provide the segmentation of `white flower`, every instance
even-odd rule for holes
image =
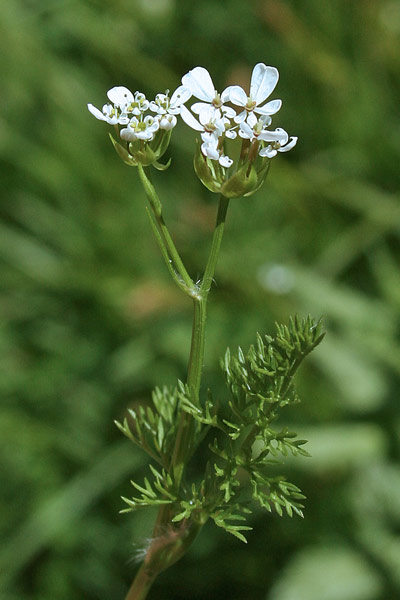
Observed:
[[[218,148],[218,139],[215,136],[211,137],[201,145],[201,150],[204,155],[209,158],[213,160],[217,160],[222,167],[229,168],[233,164],[233,160],[227,156],[223,154],[222,150]]]
[[[105,104],[101,111],[91,104],[88,104],[88,109],[97,119],[105,121],[112,125],[118,124],[123,125],[128,125],[131,114],[138,116],[148,109],[149,103],[143,94],[139,92],[132,93],[130,90],[123,86],[115,86],[107,92],[108,99],[114,104]]]
[[[132,115],[139,116],[149,108],[149,102],[146,97],[142,92],[137,91],[133,94],[130,90],[123,86],[118,86],[111,89],[106,93],[110,101],[113,102],[114,106],[120,109],[121,113],[125,115]]]
[[[211,115],[209,111],[202,111],[199,115],[199,121],[195,118],[185,106],[182,106],[180,114],[185,123],[195,130],[202,132],[201,136],[204,141],[209,141],[210,136],[219,137],[225,132],[226,126],[230,124],[229,119],[216,115]]]
[[[175,127],[177,123],[177,119],[175,115],[169,114],[165,114],[167,115],[162,115],[159,120],[159,125],[160,129],[166,130],[170,130],[174,128]]]
[[[112,125],[118,124],[120,116],[118,110],[113,106],[109,104],[104,105],[101,111],[97,108],[91,104],[87,105],[89,112],[98,119],[106,122]]]
[[[121,138],[129,142],[139,139],[147,141],[151,141],[154,137],[154,133],[158,130],[160,126],[158,118],[148,115],[142,120],[136,119],[138,118],[133,116],[126,128],[122,129],[120,133]]]
[[[279,152],[286,152],[292,149],[297,143],[298,137],[290,137],[290,142],[287,132],[281,128],[278,128],[274,131],[265,131],[261,133],[258,139],[262,139],[262,140],[267,142],[271,142],[267,147],[263,148],[259,151],[259,156],[264,157],[273,158]]]
[[[266,127],[270,125],[272,121],[271,117],[267,115],[262,115],[256,122],[252,127],[248,122],[244,121],[240,122],[239,136],[245,139],[250,139],[248,140],[253,141],[256,139],[262,139],[261,134],[266,131]]]
[[[282,103],[281,100],[273,100],[261,106],[260,106],[274,90],[279,78],[279,72],[275,67],[267,66],[263,63],[258,63],[254,68],[252,73],[250,89],[250,93],[249,97],[241,86],[230,86],[224,93],[228,93],[230,101],[235,105],[243,108],[242,112],[237,115],[234,119],[236,123],[240,123],[245,120],[249,121],[250,126],[255,126],[256,118],[253,112],[264,115],[274,115],[280,108]]]
[[[181,105],[185,103],[192,96],[190,89],[182,85],[177,88],[170,99],[167,94],[157,94],[157,95],[154,101],[150,102],[150,110],[160,115],[168,114],[173,115],[179,114],[181,109]]]
[[[184,105],[182,106],[181,113],[182,119],[191,127],[197,131],[201,132],[202,143],[201,148],[202,153],[207,157],[213,160],[217,160],[222,167],[229,168],[233,162],[228,156],[224,155],[222,149],[219,148],[219,138],[224,134],[229,138],[234,139],[237,135],[233,128],[229,128],[230,122],[228,118],[222,115],[219,111],[213,112],[208,109],[200,111],[199,118],[199,122]]]
[[[136,91],[134,96],[129,103],[122,107],[122,110],[127,113],[136,116],[138,116],[145,112],[149,107],[149,102],[144,94],[138,91]]]
[[[229,93],[227,93],[228,88],[219,95],[215,88],[209,73],[204,67],[196,67],[182,77],[182,84],[190,89],[192,95],[202,101],[191,105],[191,109],[195,114],[208,116],[203,117],[208,119],[222,114],[229,118],[233,118],[237,113],[232,107],[224,106],[224,103],[229,101]]]

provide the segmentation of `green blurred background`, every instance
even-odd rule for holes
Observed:
[[[102,107],[107,89],[118,84],[152,95],[179,85],[181,76],[196,65],[208,67],[219,90],[235,82],[247,87],[253,65],[260,61],[279,67],[281,78],[275,95],[285,102],[274,122],[300,138],[296,149],[275,159],[265,187],[253,197],[232,202],[209,310],[205,378],[217,395],[224,393],[218,362],[227,345],[248,347],[257,332],[272,332],[274,320],[286,322],[289,314],[323,316],[328,336],[299,374],[298,385],[304,403],[286,412],[287,423],[308,439],[313,458],[287,461],[282,470],[308,494],[305,520],[280,518],[255,509],[247,546],[209,524],[185,558],[157,579],[151,599],[314,600],[388,600],[400,598],[399,344],[400,288],[399,251],[400,217],[399,192],[400,2],[392,0],[251,0],[200,1],[154,0],[15,0],[2,3],[0,14],[0,166],[2,195],[0,233],[1,390],[0,593],[1,600],[122,600],[137,567],[135,556],[152,530],[152,511],[120,516],[121,495],[130,495],[129,479],[143,477],[147,458],[117,431],[112,422],[137,402],[147,402],[155,384],[173,384],[185,375],[191,324],[191,305],[170,280],[146,221],[144,196],[136,172],[120,162],[107,138],[108,126],[95,120],[87,111],[86,102]],[[194,133],[182,125],[173,134],[171,169],[154,177],[174,236],[192,275],[202,274],[216,212],[216,197],[203,188],[192,171]]]

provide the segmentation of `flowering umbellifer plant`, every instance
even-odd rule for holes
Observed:
[[[280,128],[271,129],[272,117],[281,108],[281,99],[268,100],[280,77],[276,68],[260,63],[253,68],[249,94],[239,86],[230,86],[218,94],[207,70],[198,66],[182,77],[182,84],[172,94],[160,93],[150,102],[141,91],[133,93],[123,86],[113,87],[107,94],[109,102],[100,110],[89,104],[88,109],[96,118],[114,126],[118,138],[111,137],[114,148],[127,165],[137,167],[149,204],[147,210],[152,228],[169,272],[180,289],[193,300],[194,312],[192,337],[186,382],[178,381],[175,388],[155,388],[151,406],[128,411],[130,416],[116,426],[134,443],[147,452],[153,462],[143,484],[132,482],[136,496],[123,499],[127,506],[122,512],[128,512],[148,506],[158,506],[159,510],[152,537],[141,553],[143,561],[125,600],[144,599],[157,575],[182,557],[208,519],[246,543],[243,531],[252,529],[244,523],[252,499],[269,511],[303,516],[302,493],[295,485],[271,472],[271,465],[287,454],[307,456],[304,442],[286,428],[272,428],[280,409],[299,400],[293,385],[293,378],[302,360],[322,340],[321,325],[308,317],[290,319],[288,326],[278,325],[275,337],[257,335],[257,341],[246,354],[240,349],[233,357],[228,349],[221,363],[228,390],[227,400],[216,402],[209,390],[205,398],[200,393],[204,355],[206,308],[222,240],[229,199],[254,194],[263,184],[273,157],[294,147],[297,141]],[[211,191],[219,194],[219,205],[211,247],[203,278],[199,282],[192,279],[185,267],[164,220],[162,204],[151,181],[150,166],[162,171],[170,166],[159,162],[167,150],[178,117],[200,134],[194,158],[194,169],[201,182]],[[189,483],[186,477],[186,465],[207,435],[211,440],[203,478]],[[197,101],[187,107],[192,97]]]

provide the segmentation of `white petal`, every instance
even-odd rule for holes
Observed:
[[[149,130],[148,129],[143,131],[137,132],[137,134],[136,135],[138,139],[141,139],[149,141],[153,139],[153,133]]]
[[[208,132],[205,132],[201,133],[201,139],[208,144],[213,144],[216,148],[218,144],[218,138],[214,133]]]
[[[219,158],[219,153],[215,145],[207,142],[204,142],[201,147],[202,153],[209,158],[213,160],[218,160]]]
[[[254,137],[254,133],[252,129],[249,125],[249,124],[244,121],[240,125],[240,129],[239,133],[240,137],[244,138],[251,139]]]
[[[228,168],[233,164],[233,160],[227,156],[220,156],[219,161],[220,165],[226,168]]]
[[[145,130],[151,133],[157,132],[160,127],[160,125],[159,121],[157,121],[154,123]]]
[[[281,146],[282,146],[288,143],[289,137],[286,131],[282,128],[276,128],[275,132],[281,136],[281,138],[277,141],[280,141]]]
[[[152,115],[148,115],[144,118],[144,122],[146,125],[146,127],[152,126],[156,121],[157,123],[157,117],[153,117]]]
[[[215,120],[215,126],[216,128],[215,135],[218,137],[224,133],[225,133],[225,120],[224,118],[220,118]]]
[[[91,104],[89,104],[87,105],[89,112],[99,120],[106,121],[108,120],[102,112]]]
[[[190,106],[191,111],[198,115],[205,112],[208,114],[213,115],[214,111],[213,107],[208,103],[201,102],[197,102]]]
[[[298,137],[291,137],[290,140],[290,142],[285,145],[286,146],[281,147],[279,151],[282,152],[286,152],[292,149],[296,144],[298,140]]]
[[[226,137],[230,139],[235,139],[237,136],[237,132],[233,129],[227,129],[225,133]]]
[[[279,71],[274,67],[267,66],[263,63],[258,63],[254,68],[252,73],[250,91],[250,95],[257,105],[261,104],[272,92],[275,88],[279,78]]]
[[[107,91],[107,95],[110,101],[119,106],[124,106],[122,105],[128,104],[134,101],[134,96],[130,90],[123,86],[117,86]]]
[[[130,120],[129,116],[125,113],[124,114],[123,112],[117,120],[118,124],[122,125],[126,125],[128,124]]]
[[[230,93],[231,89],[235,86],[229,86],[220,94],[222,103],[229,102],[230,100]]]
[[[247,95],[245,91],[239,86],[232,86],[230,87],[229,98],[230,100],[233,104],[244,107],[246,105],[248,96]]]
[[[239,124],[240,123],[245,120],[245,119],[247,115],[247,110],[246,112],[245,110],[240,113],[234,118],[234,122]]]
[[[227,118],[232,119],[236,116],[236,111],[231,107],[226,106],[222,106],[221,109],[222,112]]]
[[[157,113],[158,114],[163,114],[164,110],[160,107],[157,105],[155,101],[151,101],[149,105],[149,109],[153,112]]]
[[[133,129],[128,127],[128,128],[121,129],[120,134],[120,136],[123,140],[128,141],[135,141],[137,138],[137,136],[134,130]]]
[[[177,122],[177,118],[173,115],[167,115],[163,117],[162,117],[160,121],[160,129],[169,130],[173,129],[176,126]]]
[[[259,117],[259,121],[263,124],[263,127],[268,127],[272,122],[272,120],[270,116],[268,115],[262,115]]]
[[[249,114],[247,118],[247,123],[248,123],[250,127],[254,128],[257,122],[257,118],[253,112]]]
[[[259,154],[261,157],[265,157],[272,158],[277,155],[277,151],[270,146],[265,147],[267,148],[262,148],[259,153]]]
[[[259,114],[266,115],[271,115],[275,114],[280,110],[282,103],[282,102],[279,98],[278,100],[274,100],[267,103],[261,107],[259,107],[255,108],[255,112]]]
[[[282,128],[278,128],[274,131],[264,130],[259,134],[259,139],[264,141],[271,142],[277,141],[282,146],[286,144],[288,140],[288,134]]]
[[[190,89],[189,88],[182,85],[177,88],[172,95],[170,101],[170,107],[175,108],[183,104],[188,101],[192,94]]]
[[[197,131],[203,131],[204,129],[202,125],[196,120],[187,108],[183,105],[182,105],[180,114],[185,123],[190,127],[196,130]]]
[[[215,89],[211,78],[207,70],[202,67],[195,67],[195,68],[182,77],[182,84],[190,89],[192,95],[201,100],[207,100],[211,102],[215,95]]]

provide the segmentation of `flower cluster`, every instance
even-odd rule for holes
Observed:
[[[279,152],[286,152],[295,146],[298,137],[291,137],[281,128],[271,129],[272,116],[278,112],[282,103],[279,99],[267,101],[277,85],[279,74],[276,68],[259,63],[253,68],[249,94],[241,87],[236,85],[227,87],[222,93],[218,93],[207,70],[202,67],[196,67],[183,76],[182,83],[170,97],[168,92],[158,94],[153,101],[148,101],[142,92],[133,93],[123,86],[113,87],[107,94],[110,103],[104,105],[101,111],[89,103],[88,109],[96,118],[115,126],[121,139],[127,143],[126,149],[113,139],[114,146],[122,158],[130,165],[152,165],[162,168],[157,162],[168,146],[172,129],[176,126],[179,115],[186,124],[200,133],[201,140],[195,158],[195,171],[201,180],[211,191],[224,193],[230,196],[249,195],[259,188],[268,172],[269,160]],[[239,137],[242,141],[234,175],[227,172],[235,161],[225,153],[225,139],[233,140]],[[199,100],[190,106],[190,111],[185,105],[192,97]]]
[[[134,165],[141,164],[145,166],[151,164],[157,165],[157,160],[164,153],[168,146],[171,130],[177,125],[177,116],[180,112],[182,105],[192,96],[189,89],[181,86],[169,97],[168,93],[157,95],[154,101],[149,102],[143,93],[137,91],[133,94],[130,90],[123,86],[117,86],[108,91],[107,96],[111,103],[105,104],[101,110],[88,103],[88,110],[98,119],[113,125],[118,129],[120,138],[127,143],[127,150],[113,139],[114,147],[127,164]]]
[[[143,93],[138,91],[134,94],[124,86],[117,86],[108,91],[107,95],[112,104],[105,104],[101,111],[89,103],[87,108],[97,119],[105,121],[112,125],[121,125],[125,126],[120,132],[121,138],[129,142],[139,140],[151,141],[158,130],[169,130],[176,126],[177,120],[175,115],[179,114],[182,104],[190,98],[191,94],[190,89],[180,86],[169,99],[168,94],[158,94],[153,102],[149,102]],[[144,114],[149,110],[157,114],[153,116]]]

